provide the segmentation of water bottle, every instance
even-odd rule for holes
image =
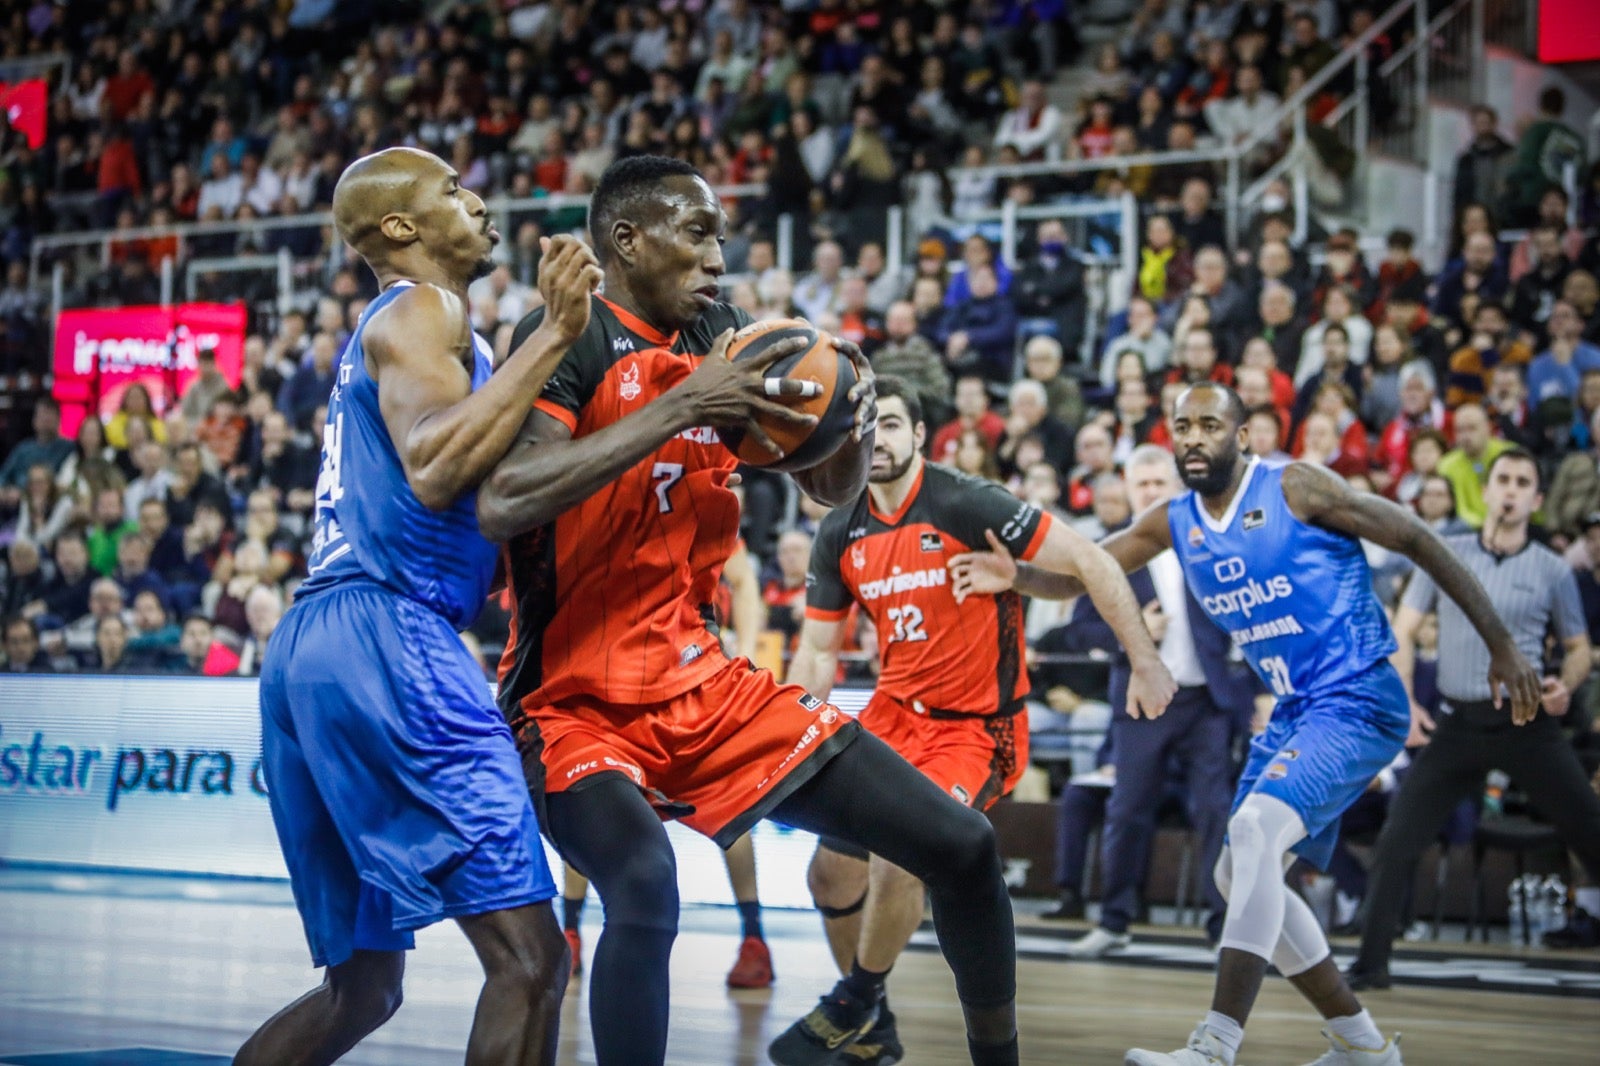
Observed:
[[[1544,881],[1543,892],[1546,908],[1546,932],[1564,929],[1568,923],[1567,909],[1568,891],[1564,881],[1557,875],[1551,874]],[[1536,944],[1542,945],[1542,939],[1536,939]]]
[[[1526,898],[1527,877],[1520,877],[1512,880],[1508,888],[1508,919],[1510,926],[1510,936],[1513,943],[1521,943],[1525,927],[1523,923],[1523,903]]]
[[[1549,906],[1537,877],[1529,877],[1529,883],[1524,890],[1528,902],[1528,922],[1529,928],[1528,943],[1536,946],[1541,944],[1544,931],[1549,927]]]

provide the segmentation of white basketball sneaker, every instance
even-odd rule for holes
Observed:
[[[1074,958],[1099,958],[1113,951],[1128,947],[1131,942],[1131,936],[1127,933],[1114,933],[1096,925],[1090,932],[1066,945],[1064,951],[1067,956]]]
[[[1307,1066],[1402,1066],[1402,1059],[1399,1046],[1401,1038],[1397,1035],[1386,1042],[1383,1048],[1373,1050],[1357,1048],[1326,1029],[1321,1033],[1331,1044],[1330,1050]]]
[[[1130,1050],[1125,1055],[1124,1066],[1231,1066],[1225,1047],[1203,1024],[1195,1029],[1184,1048],[1170,1053],[1162,1053],[1139,1049]]]

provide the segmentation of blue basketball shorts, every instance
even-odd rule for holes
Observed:
[[[1235,812],[1251,792],[1270,796],[1288,805],[1299,815],[1309,834],[1291,850],[1324,870],[1337,842],[1341,816],[1402,750],[1409,727],[1409,702],[1399,676],[1385,659],[1338,686],[1277,703],[1267,730],[1253,739],[1232,806]]]
[[[426,607],[373,584],[361,583],[322,591],[294,605],[274,631],[264,659],[260,686],[264,769],[272,814],[314,961],[319,966],[338,965],[356,950],[404,950],[414,946],[411,931],[448,918],[501,910],[548,900],[557,892],[545,859],[535,815],[510,731],[491,699],[483,674],[449,623]]]

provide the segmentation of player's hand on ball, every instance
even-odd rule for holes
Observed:
[[[792,378],[766,379],[765,370],[771,365],[806,348],[807,340],[798,337],[776,342],[755,356],[732,362],[727,354],[734,334],[730,328],[718,336],[709,355],[677,389],[695,419],[691,424],[718,427],[743,425],[748,435],[777,457],[784,454],[757,422],[757,415],[800,426],[816,424],[816,416],[789,409],[782,401],[808,399],[821,395],[824,387],[818,382]]]
[[[1126,710],[1130,717],[1153,719],[1160,717],[1166,710],[1177,690],[1177,685],[1164,663],[1157,657],[1133,667],[1128,686]]]
[[[848,357],[855,368],[858,380],[846,396],[854,406],[854,427],[851,439],[858,443],[875,430],[877,417],[875,375],[861,348],[852,341],[832,334],[831,339],[836,349]]]
[[[1533,720],[1539,709],[1542,697],[1540,674],[1515,647],[1508,645],[1492,650],[1488,679],[1495,707],[1503,706],[1502,685],[1509,695],[1511,706],[1511,718],[1515,725],[1524,725]]]
[[[998,594],[1012,589],[1017,575],[1017,564],[1004,544],[990,529],[984,532],[991,550],[985,552],[968,552],[953,556],[947,565],[953,579],[952,590],[957,603],[962,603],[969,595]]]
[[[540,237],[543,254],[539,266],[538,287],[546,307],[546,315],[542,325],[551,329],[562,342],[570,344],[584,333],[590,318],[591,297],[603,280],[603,272],[591,250],[579,240],[569,235],[559,235],[553,238]]]

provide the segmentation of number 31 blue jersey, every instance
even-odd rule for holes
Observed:
[[[1298,698],[1340,686],[1390,655],[1397,647],[1389,623],[1373,591],[1369,567],[1358,539],[1300,521],[1287,506],[1281,485],[1284,466],[1268,464],[1253,458],[1230,508],[1220,521],[1210,517],[1196,493],[1187,492],[1169,502],[1168,517],[1172,540],[1190,588],[1206,614],[1224,630],[1278,699]]]

